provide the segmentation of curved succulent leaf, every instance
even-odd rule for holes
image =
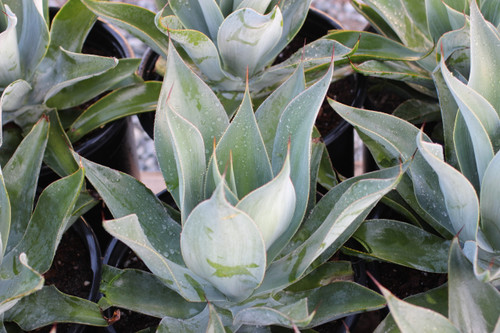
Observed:
[[[282,170],[273,180],[251,192],[240,201],[235,207],[247,213],[252,220],[254,221],[261,232],[267,250],[271,245],[289,226],[295,209],[296,197],[295,190],[292,182],[290,178],[290,163],[289,158],[287,158]]]
[[[89,32],[93,26],[97,17],[80,1],[67,1],[56,14],[50,26],[50,42],[48,51],[46,57],[55,60],[60,48],[64,49],[70,52],[79,53],[81,50]]]
[[[10,251],[22,238],[32,214],[37,182],[44,153],[48,138],[49,124],[47,118],[42,118],[32,129],[18,147],[16,151],[7,164],[3,169],[5,185],[9,196],[11,207],[11,227],[9,235],[9,240],[7,244],[7,251]],[[19,175],[24,175],[24,177],[19,178]]]
[[[366,247],[366,251],[352,250],[357,255],[372,259],[380,259],[423,271],[435,273],[447,273],[448,253],[450,242],[434,235],[419,228],[403,222],[390,220],[370,220],[364,222],[358,229],[353,237]]]
[[[312,0],[297,0],[279,1],[273,0],[269,6],[277,6],[280,8],[283,18],[283,24],[281,37],[279,41],[269,53],[269,59],[273,59],[279,55],[282,51],[298,33],[304,22],[311,4]]]
[[[431,38],[428,32],[425,8],[422,4],[422,1],[418,1],[404,0],[395,2],[386,0],[368,0],[364,2],[371,7],[397,35],[403,44],[417,51],[423,51],[431,49],[433,45]]]
[[[3,173],[0,167],[0,252],[0,265],[3,260],[7,245],[9,236],[11,221],[11,206],[8,193],[5,184]]]
[[[50,122],[49,137],[44,157],[44,161],[54,172],[63,177],[71,174],[77,171],[78,167],[72,153],[72,146],[62,126],[58,113],[54,108],[46,113]]]
[[[96,304],[90,301],[65,294],[56,289],[54,286],[47,286],[42,289],[20,300],[5,316],[4,320],[15,322],[24,330],[28,331],[48,325],[55,322],[62,323],[66,322],[71,323],[78,323],[88,325],[105,327],[109,324],[103,317],[101,310]]]
[[[176,44],[180,45],[194,63],[205,77],[209,83],[224,86],[225,81],[231,81],[230,86],[235,83],[230,76],[223,71],[216,44],[206,35],[199,31],[186,29],[180,25],[179,19],[174,16],[167,16],[165,17],[157,17],[157,27],[171,38]]]
[[[171,137],[171,143],[174,148],[174,155],[178,173],[178,188],[174,189],[179,195],[179,200],[177,203],[180,209],[183,224],[194,207],[204,199],[204,189],[206,165],[204,143],[201,134],[195,126],[178,114],[167,105],[166,110],[166,118],[169,134]]]
[[[71,142],[75,142],[93,130],[105,125],[110,122],[124,117],[149,111],[154,111],[157,107],[158,98],[161,88],[161,82],[149,81],[117,89],[100,99],[88,108],[71,124],[67,134]]]
[[[160,318],[167,316],[178,318],[188,318],[193,316],[202,311],[205,307],[205,303],[200,303],[188,302],[156,276],[148,272],[142,270],[128,269],[123,270],[105,265],[103,268],[103,276],[101,282],[100,289],[105,297],[98,302],[102,306],[109,304],[137,312]]]
[[[8,24],[5,30],[0,32],[0,44],[2,48],[0,52],[0,87],[3,88],[21,77],[21,64],[18,46],[17,33],[16,28],[17,22],[17,18],[7,5],[5,8],[5,15],[7,16]]]
[[[282,234],[269,250],[269,257],[274,258],[289,241],[299,227],[305,213],[309,199],[310,175],[311,163],[310,159],[311,153],[311,139],[314,123],[329,86],[333,73],[333,64],[331,64],[329,70],[322,78],[291,101],[282,113],[276,133],[272,156],[272,165],[273,171],[276,175],[282,168],[289,151],[290,153],[291,177],[297,197],[293,220],[286,232]]]
[[[263,283],[256,292],[259,294],[283,288],[298,280],[316,258],[329,249],[336,251],[356,230],[369,212],[382,197],[396,186],[406,168],[399,166],[370,174],[371,177],[352,178],[346,185],[340,184],[333,188],[318,204],[316,208],[320,213],[325,212],[314,229],[304,235],[293,250],[270,264]],[[328,197],[338,197],[332,210]],[[317,218],[313,210],[309,218]],[[307,219],[304,224],[309,224]]]
[[[415,51],[398,42],[381,35],[369,32],[362,31],[336,30],[323,37],[324,38],[334,40],[350,48],[355,48],[355,52],[348,57],[355,62],[360,62],[368,60],[374,60],[379,59],[383,60],[406,61],[415,61],[420,59],[427,55],[429,51]]]
[[[474,274],[472,265],[462,253],[458,240],[455,238],[450,249],[448,281],[449,287],[449,317],[452,322],[463,331],[474,332],[492,332],[500,315],[500,294],[498,290],[490,284],[478,280]]]
[[[178,332],[195,333],[206,332],[221,333],[225,333],[223,325],[224,318],[216,310],[214,306],[209,303],[202,312],[190,318],[182,319],[167,316],[163,318],[158,327],[156,333],[174,333]]]
[[[131,248],[141,259],[154,275],[158,276],[167,285],[187,300],[193,302],[203,302],[207,300],[223,300],[226,298],[219,292],[208,282],[204,280],[185,267],[170,260],[161,253],[152,245],[147,236],[136,215],[129,215],[118,219],[105,221],[104,228],[112,235],[117,238]]]
[[[3,276],[0,282],[0,315],[14,306],[20,299],[41,289],[44,283],[44,279],[42,275],[31,268],[28,264],[28,259],[24,253],[17,258],[10,258],[16,261],[16,271],[11,272],[10,276]]]
[[[271,0],[234,0],[233,3],[233,11],[235,11],[242,8],[251,8],[260,13],[264,14],[269,6],[271,2]]]
[[[496,75],[500,70],[500,33],[486,21],[479,10],[475,1],[471,1],[471,9],[470,18],[471,22],[470,59],[470,74],[468,86],[478,92],[491,104],[498,114],[500,114],[500,81]]]
[[[226,168],[224,172],[226,176],[223,180],[223,175],[220,171],[218,161],[214,149],[214,153],[209,163],[205,185],[205,196],[206,198],[210,197],[216,188],[218,183],[224,182],[225,192],[226,199],[233,205],[237,204],[239,200],[235,181],[233,163],[232,154],[230,154],[230,158],[228,162],[225,167]]]
[[[384,298],[380,295],[372,290],[353,282],[345,281],[331,281],[326,285],[310,290],[294,292],[286,292],[278,294],[281,298],[280,301],[286,304],[292,303],[302,299],[307,299],[307,307],[313,311],[314,315],[311,322],[301,327],[310,328],[328,322],[345,317],[349,315],[365,311],[375,310],[383,307],[385,304]]]
[[[434,42],[436,42],[440,39],[442,35],[449,31],[456,30],[463,27],[467,17],[464,15],[465,7],[458,10],[448,5],[445,1],[439,0],[425,0],[425,5],[427,21],[429,28],[429,32]],[[463,0],[461,4],[464,4]]]
[[[77,155],[77,160],[79,160],[85,169],[85,174],[87,178],[98,192],[115,218],[120,218],[132,214],[136,214],[148,239],[161,254],[170,260],[178,264],[182,263],[179,243],[181,226],[170,217],[166,208],[160,200],[144,185],[134,178],[130,176],[92,162]],[[128,195],[116,196],[115,193],[125,193]]]
[[[314,311],[310,312],[308,308],[308,302],[305,297],[297,302],[276,307],[258,306],[248,308],[240,311],[235,315],[234,322],[236,326],[240,325],[263,326],[277,325],[287,327],[303,327],[310,323],[315,314]]]
[[[224,68],[228,72],[241,78],[245,78],[246,75],[253,76],[260,71],[274,59],[269,57],[269,50],[273,48],[278,42],[281,37],[283,30],[282,25],[283,17],[279,7],[275,7],[268,15],[263,15],[257,12],[252,9],[244,8],[237,11],[228,16],[221,25],[218,34],[217,44]]]
[[[429,143],[422,140],[422,135],[420,134],[417,139],[417,143],[419,150],[426,161],[438,176],[440,188],[445,200],[446,209],[455,232],[460,234],[460,238],[464,240],[475,240],[476,238],[479,220],[479,201],[474,188],[470,182],[458,171],[443,161],[442,145]]]
[[[500,136],[500,117],[491,104],[481,95],[470,87],[464,84],[451,74],[443,60],[441,62],[441,72],[460,109],[462,115],[469,131],[473,146],[475,157],[477,171],[480,179],[482,179],[485,170],[494,155],[494,151],[500,147],[498,140]],[[460,153],[459,149],[456,154]]]
[[[2,112],[2,124],[8,123],[14,119],[18,113],[18,109],[23,107],[27,102],[28,95],[32,88],[30,84],[24,80],[20,79],[15,81],[10,84],[3,90],[2,95],[0,101],[0,109]]]
[[[404,299],[405,302],[431,310],[444,316],[448,316],[448,287],[445,283],[445,285],[432,289],[426,292],[411,296]],[[391,314],[389,314],[379,325],[373,333],[394,332],[400,332]]]
[[[211,198],[201,203],[192,211],[184,225],[181,237],[181,248],[184,260],[188,268],[208,281],[229,298],[236,302],[244,300],[249,297],[262,281],[266,266],[266,259],[265,244],[259,229],[251,218],[242,211],[231,206],[224,197],[224,187],[221,182]],[[232,251],[227,251],[228,247]]]
[[[244,196],[268,182],[273,178],[273,174],[270,163],[263,140],[258,127],[252,107],[252,102],[247,89],[243,100],[236,114],[222,137],[216,147],[216,152],[220,171],[230,160],[236,182],[236,192],[240,198]],[[252,151],[251,155],[248,151]]]
[[[414,333],[424,331],[431,331],[435,330],[440,332],[453,333],[459,333],[460,331],[444,316],[431,310],[400,300],[389,291],[380,285],[378,285],[387,301],[391,313],[398,327],[402,333]]]
[[[291,76],[267,98],[265,100],[259,107],[255,113],[260,132],[264,142],[268,155],[272,156],[274,141],[281,116],[286,107],[294,98],[305,90],[305,79],[303,66],[301,63]]]
[[[173,135],[168,123],[169,108],[176,113],[185,124],[195,130],[199,131],[198,135],[204,144],[198,147],[203,150],[205,161],[209,160],[212,153],[214,139],[220,138],[229,124],[228,116],[216,96],[206,84],[184,63],[171,43],[167,60],[167,71],[160,94],[155,122],[155,143],[159,163],[167,186],[179,204],[180,200],[178,189],[180,179],[178,173],[183,171],[178,169],[174,154]]]
[[[140,59],[119,59],[117,66],[102,74],[79,82],[68,87],[64,88],[55,95],[46,100],[47,106],[61,110],[73,107],[78,106],[118,86],[122,86],[127,85],[127,81],[133,82],[142,81],[135,73],[140,62]]]
[[[217,41],[217,34],[224,19],[221,11],[215,0],[190,0],[186,1],[176,0],[170,0],[169,5],[171,9],[187,29],[196,30],[201,32],[210,37],[214,43]]]
[[[28,79],[33,75],[36,67],[40,62],[46,53],[49,42],[49,33],[47,21],[42,10],[42,0],[28,0],[16,1],[11,0],[3,2],[9,7],[16,16],[18,21],[16,25],[18,45],[14,47],[19,49],[20,62],[23,78]]]
[[[114,24],[130,33],[142,41],[150,47],[157,53],[166,57],[168,52],[168,37],[164,34],[154,25],[155,19],[155,14],[147,9],[141,7],[123,3],[115,2],[88,0],[81,0],[86,6],[96,14],[107,19]]]
[[[497,153],[486,170],[482,181],[479,199],[480,199],[480,211],[481,217],[480,224],[480,228],[485,237],[494,249],[500,250],[500,207],[498,204],[498,199],[500,196],[500,153]]]
[[[0,271],[5,274],[15,270],[16,259],[21,253],[25,253],[29,259],[30,265],[38,272],[45,273],[50,267],[60,240],[64,232],[67,228],[77,199],[78,199],[84,180],[84,173],[82,168],[73,174],[57,181],[48,186],[42,193],[39,198],[35,209],[27,226],[23,233],[23,237],[15,248],[6,255]]]
[[[32,81],[34,89],[34,95],[31,102],[38,103],[44,103],[63,89],[82,81],[103,74],[109,70],[114,68],[119,64],[116,58],[105,57],[71,52],[61,48],[57,60],[58,71],[56,76],[53,70],[54,63],[49,60],[41,62],[40,67]],[[50,68],[49,73],[45,73],[45,71]]]

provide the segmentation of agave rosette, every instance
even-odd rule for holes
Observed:
[[[106,326],[107,322],[103,318],[99,307],[95,303],[63,293],[54,286],[44,286],[44,275],[50,268],[62,235],[72,223],[94,203],[93,197],[83,190],[84,176],[82,167],[74,173],[50,185],[36,198],[36,185],[49,134],[49,122],[46,116],[36,123],[17,148],[11,158],[0,171],[0,325],[5,332],[3,322],[15,323],[24,330],[31,330],[57,322],[83,323],[89,325]]]
[[[219,1],[209,0],[171,1],[156,14],[136,6],[121,3],[91,0],[82,1],[96,14],[127,30],[142,40],[164,59],[167,55],[168,35],[180,50],[185,61],[210,85],[226,108],[228,113],[232,115],[243,99],[247,81],[247,72],[251,95],[255,102],[261,101],[294,72],[300,62],[304,64],[308,77],[308,81],[313,81],[329,65],[334,48],[336,65],[348,63],[346,56],[354,51],[330,40],[320,40],[310,43],[282,63],[273,65],[275,59],[291,41],[301,28],[306,18],[311,1],[277,1],[273,0],[257,1]]]
[[[439,120],[440,116],[437,101],[438,88],[433,77],[433,72],[439,65],[440,52],[441,46],[449,62],[454,62],[458,67],[467,65],[466,57],[469,47],[469,9],[471,1],[437,0],[400,1],[376,0],[361,1],[352,0],[355,9],[363,15],[377,32],[341,30],[333,32],[325,37],[339,42],[348,47],[356,46],[356,52],[349,57],[355,70],[367,76],[389,79],[406,83],[398,88],[403,90],[406,101],[393,111],[394,114],[415,124]],[[494,0],[477,1],[481,11],[487,20],[497,27],[500,25],[500,19],[498,13],[498,2]]]
[[[52,119],[51,133],[45,162],[60,175],[67,175],[79,169],[67,147],[91,131],[113,120],[136,112],[147,111],[154,107],[139,99],[130,98],[141,92],[158,89],[159,85],[142,83],[135,73],[139,63],[139,59],[120,59],[81,53],[84,42],[96,19],[95,15],[78,0],[70,0],[60,9],[50,22],[48,2],[43,0],[1,0],[0,5],[3,11],[0,25],[1,57],[0,76],[0,109],[2,113],[2,125],[12,123],[17,126],[5,132],[4,140],[8,142],[2,149],[2,163],[6,162],[21,139],[40,118],[43,113],[48,114],[50,110],[58,111]],[[76,107],[89,101],[98,99],[103,93],[115,89],[113,93],[102,98],[96,103],[82,111]],[[123,100],[123,96],[127,96],[128,104],[115,102]]]
[[[167,65],[167,70],[158,104],[155,128],[155,142],[158,159],[167,187],[180,211],[179,220],[175,222],[167,207],[139,182],[131,177],[82,159],[87,177],[105,201],[116,219],[105,222],[105,229],[129,246],[146,264],[152,273],[106,267],[102,290],[105,296],[101,302],[103,306],[115,305],[162,318],[158,331],[177,328],[187,332],[237,330],[254,326],[278,325],[288,327],[309,327],[353,313],[382,306],[380,296],[353,282],[335,281],[340,271],[352,272],[349,263],[327,261],[352,234],[379,199],[396,185],[404,168],[399,166],[348,180],[336,186],[316,204],[314,192],[324,144],[312,140],[314,120],[330,83],[333,64],[316,84],[306,88],[302,66],[254,112],[248,91],[231,122],[217,97],[181,58],[174,47],[170,44]],[[125,296],[120,289],[132,285],[142,293]],[[163,299],[160,295],[176,295]]]
[[[348,121],[355,126],[381,168],[393,166],[399,158],[415,154],[413,162],[394,193],[383,200],[404,216],[410,224],[392,220],[375,220],[366,222],[353,236],[366,246],[364,251],[355,251],[360,256],[380,259],[434,273],[449,273],[450,284],[436,292],[433,304],[423,302],[425,296],[411,300],[446,315],[450,321],[447,325],[461,331],[492,331],[498,326],[500,295],[497,289],[500,281],[499,217],[498,213],[499,153],[500,106],[498,96],[500,89],[495,73],[500,59],[500,35],[497,28],[485,19],[473,1],[470,7],[470,55],[461,61],[468,62],[467,71],[452,67],[454,54],[441,54],[439,66],[434,72],[434,78],[440,94],[441,112],[452,128],[447,152],[441,144],[434,143],[419,129],[407,122],[394,116],[367,110],[356,109],[331,101],[332,106]],[[406,321],[410,312],[408,308],[400,319]],[[443,42],[455,36],[451,33],[443,37]],[[467,302],[460,301],[465,294],[470,295]],[[458,236],[449,250],[450,242],[454,235]],[[401,330],[411,332],[407,327],[403,330],[401,321],[398,325]],[[380,332],[387,330],[386,323],[380,327]],[[472,308],[476,309],[474,317],[469,317]]]

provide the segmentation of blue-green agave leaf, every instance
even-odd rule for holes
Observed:
[[[481,213],[480,227],[481,231],[494,249],[500,249],[500,207],[498,204],[498,199],[500,195],[500,153],[497,153],[489,165],[485,172],[482,182],[480,194],[480,215]]]
[[[281,116],[286,107],[294,98],[305,90],[305,79],[303,66],[301,63],[291,76],[267,98],[264,101],[259,107],[255,113],[260,132],[264,142],[268,155],[272,156],[274,141]]]
[[[470,1],[471,5],[470,20],[471,37],[470,44],[470,74],[468,86],[478,92],[491,104],[498,114],[500,114],[500,94],[497,93],[500,91],[500,83],[496,74],[500,71],[500,36],[499,31],[490,25],[484,18],[479,10],[475,1]]]
[[[178,18],[174,16],[168,16],[164,17],[157,17],[157,28],[169,35],[171,39],[185,51],[196,66],[206,78],[207,82],[224,86],[224,81],[230,81],[229,85],[235,84],[228,75],[224,72],[216,45],[208,36],[199,31],[186,29],[182,26]]]
[[[17,245],[22,238],[32,214],[38,178],[43,157],[48,138],[49,123],[47,118],[42,118],[32,129],[30,133],[23,140],[12,157],[3,169],[5,185],[8,193],[11,207],[11,227],[6,251],[10,251],[13,247]]]
[[[449,318],[461,331],[468,332],[492,332],[496,325],[500,314],[500,293],[494,286],[488,283],[478,280],[474,274],[472,265],[462,252],[457,238],[455,238],[450,249],[448,281],[449,287]]]
[[[411,304],[437,312],[444,316],[448,316],[448,287],[446,284],[441,286],[422,293],[405,298],[404,301]],[[402,331],[398,329],[393,317],[390,313],[378,326],[373,333],[399,333]]]
[[[456,30],[463,27],[466,21],[466,17],[463,10],[459,11],[448,5],[445,1],[439,0],[425,0],[425,5],[427,21],[429,32],[434,42],[436,42],[440,39],[442,35],[449,31]]]
[[[473,146],[475,157],[477,173],[482,180],[485,169],[493,157],[495,151],[500,145],[498,141],[500,130],[500,119],[499,115],[492,105],[478,92],[463,83],[451,74],[443,60],[441,62],[441,72],[445,81],[453,95],[467,126]],[[457,147],[457,155],[461,152],[460,147]]]
[[[460,233],[460,238],[464,240],[475,240],[476,238],[479,220],[479,201],[474,188],[465,176],[445,162],[444,159],[441,145],[422,141],[422,133],[417,138],[417,145],[421,154],[437,175],[439,180],[439,185],[445,201],[446,209],[453,227],[456,234]]]
[[[42,0],[10,0],[3,3],[17,16],[17,23],[16,27],[18,44],[13,47],[19,50],[19,61],[18,65],[21,66],[22,76],[26,79],[30,78],[46,53],[49,42],[49,32],[47,20],[43,13]]]
[[[204,145],[197,145],[204,151],[205,161],[209,160],[212,154],[214,140],[221,138],[229,123],[228,117],[218,99],[212,91],[184,62],[171,44],[167,61],[167,73],[164,80],[158,103],[155,122],[155,141],[157,156],[167,187],[178,204],[180,204],[179,183],[179,171],[174,152],[176,148],[173,143],[173,134],[170,127],[168,117],[170,113],[169,108],[177,114],[180,121],[193,130],[199,132],[196,137],[203,141]]]
[[[460,331],[443,315],[426,308],[409,303],[397,298],[388,290],[380,285],[377,285],[386,299],[391,313],[399,329],[403,333],[429,332],[433,331],[451,333],[459,333]]]
[[[230,73],[244,79],[246,75],[253,76],[260,71],[274,59],[269,57],[269,51],[277,44],[281,37],[283,30],[283,17],[279,7],[275,7],[268,15],[263,15],[252,9],[244,8],[237,11],[228,16],[221,25],[218,31],[218,37],[217,44],[224,69]]]
[[[156,333],[175,333],[179,332],[192,333],[209,332],[207,328],[211,319],[210,316],[213,313],[210,306],[206,305],[205,309],[201,312],[191,317],[186,319],[174,317],[166,316],[162,319],[157,329]],[[215,331],[214,333],[219,333],[219,331]]]
[[[412,225],[398,221],[388,220],[370,220],[364,222],[358,229],[353,237],[365,247],[366,251],[359,251],[360,255],[363,257],[378,259],[395,263],[423,271],[434,273],[447,273],[448,254],[450,242]],[[354,250],[355,255],[358,252]]]
[[[259,229],[253,220],[242,211],[230,205],[224,197],[224,185],[220,183],[212,197],[198,205],[191,213],[184,225],[181,237],[181,249],[184,260],[188,268],[208,281],[230,299],[237,302],[247,299],[260,284],[264,276],[266,265],[266,254],[264,240]],[[232,251],[227,251],[228,247]]]
[[[234,322],[235,325],[264,326],[277,325],[291,328],[296,327],[303,327],[310,323],[315,314],[314,311],[310,311],[308,307],[308,302],[306,298],[304,298],[296,302],[275,307],[259,306],[251,307],[240,311],[235,315]]]
[[[325,251],[330,248],[337,249],[354,233],[368,213],[383,196],[397,185],[406,167],[399,166],[390,169],[386,169],[378,173],[370,175],[374,178],[354,178],[347,189],[343,190],[345,186],[338,185],[329,192],[331,196],[339,196],[339,199],[327,213],[326,217],[320,221],[318,227],[303,239],[295,249],[284,256],[271,263],[266,273],[266,277],[257,292],[261,293],[286,287],[299,279],[313,262],[317,258]],[[315,209],[324,209],[320,201]],[[335,192],[342,189],[341,194]]]
[[[4,320],[17,323],[23,330],[29,331],[54,323],[74,323],[104,327],[108,325],[99,308],[96,304],[88,300],[65,294],[57,290],[54,285],[44,287],[44,288],[22,299],[12,308],[5,314]]]
[[[117,238],[131,248],[141,259],[154,275],[158,276],[167,285],[187,300],[193,302],[203,302],[207,300],[223,300],[226,298],[219,292],[208,282],[200,277],[184,266],[173,262],[159,252],[151,243],[145,233],[136,215],[129,215],[118,219],[105,221],[104,228],[113,236]]]
[[[180,20],[187,29],[199,31],[210,37],[215,44],[217,40],[217,35],[224,18],[220,9],[215,0],[190,0],[186,1],[178,0],[170,0],[169,3],[170,8]]]
[[[149,241],[161,254],[170,260],[178,264],[182,263],[179,243],[181,227],[169,214],[167,209],[161,201],[143,184],[131,176],[111,169],[92,162],[77,155],[76,159],[80,161],[85,169],[85,174],[87,178],[98,192],[115,218],[120,218],[132,214],[136,214]]]
[[[6,187],[2,170],[0,169],[0,243],[0,265],[2,261],[6,250],[10,230],[11,220],[11,207],[8,193]]]
[[[10,258],[16,262],[16,271],[10,273],[9,276],[4,275],[0,282],[0,315],[14,306],[22,298],[35,292],[43,287],[44,279],[42,275],[34,270],[29,266],[26,254],[22,253],[18,258]]]
[[[288,229],[273,245],[269,250],[269,254],[270,258],[274,258],[289,241],[298,229],[306,211],[309,200],[310,187],[311,151],[311,139],[315,120],[325,96],[333,74],[333,64],[331,64],[327,72],[322,78],[291,101],[283,112],[280,119],[277,130],[273,147],[272,160],[273,173],[276,174],[282,169],[289,151],[290,156],[291,172],[290,178],[292,179],[296,194],[296,206],[293,219]]]
[[[168,37],[159,30],[155,25],[155,14],[147,9],[133,5],[124,3],[103,1],[87,0],[81,0],[88,8],[101,17],[105,18],[118,27],[123,29],[139,39],[151,48],[157,53],[163,56],[167,56],[168,50],[167,46],[169,42]]]
[[[79,117],[72,123],[67,131],[67,135],[71,142],[76,142],[90,132],[112,121],[128,116],[145,112],[156,110],[161,87],[161,83],[156,81],[146,82],[120,88],[113,91],[100,99],[95,103],[81,113]]]
[[[166,284],[159,278],[153,274],[142,270],[128,269],[123,270],[105,265],[103,267],[103,274],[100,287],[100,291],[104,294],[104,298],[99,301],[101,307],[107,304],[160,318],[167,316],[178,318],[188,318],[193,316],[202,311],[205,307],[205,303],[188,302]]]
[[[4,258],[0,271],[3,275],[8,273],[15,270],[16,260],[24,252],[28,258],[30,266],[37,271],[41,273],[48,271],[50,267],[60,240],[64,232],[67,228],[82,187],[84,179],[84,173],[82,168],[73,174],[57,181],[48,186],[42,193],[38,199],[37,205],[25,230],[23,230],[23,238],[19,241],[18,245],[9,252]]]
[[[2,49],[0,52],[0,88],[4,88],[12,82],[22,77],[20,56],[18,46],[17,33],[16,29],[17,21],[16,15],[12,12],[8,6],[5,6],[5,15],[7,16],[8,24],[5,30],[0,32],[0,45],[2,45]]]
[[[119,59],[117,66],[101,75],[78,82],[78,83],[63,89],[46,101],[47,106],[59,109],[60,110],[78,106],[112,89],[116,86],[127,80],[136,81],[134,80],[140,81],[140,79],[134,75],[139,65],[140,61],[139,59]]]
[[[267,250],[275,240],[288,228],[293,216],[296,200],[296,194],[290,176],[290,163],[289,158],[287,158],[282,170],[273,180],[251,192],[243,198],[235,207],[245,212],[255,222],[261,233]]]
[[[236,189],[237,193],[240,198],[244,196],[268,182],[274,177],[268,155],[253,112],[252,103],[248,89],[241,104],[229,126],[217,145],[216,152],[220,170],[223,170],[225,165],[231,161],[232,167],[236,181]],[[248,151],[252,151],[251,155]]]

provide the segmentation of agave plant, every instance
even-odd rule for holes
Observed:
[[[143,261],[152,273],[108,267],[104,269],[102,289],[104,297],[99,303],[104,307],[113,305],[162,318],[157,332],[177,331],[190,332],[210,331],[232,332],[272,325],[300,328],[312,327],[356,312],[379,308],[384,305],[381,296],[353,282],[336,281],[336,274],[347,263],[327,261],[352,234],[379,199],[397,185],[405,166],[401,165],[348,180],[337,185],[316,204],[315,188],[324,144],[312,139],[314,119],[328,88],[333,71],[333,64],[320,80],[306,89],[302,66],[260,106],[254,115],[248,90],[234,118],[230,121],[221,103],[213,92],[186,64],[171,43],[169,49],[166,72],[158,105],[155,128],[156,151],[166,184],[180,211],[177,215],[134,178],[81,158],[87,177],[105,201],[116,219],[104,222],[106,230],[130,247]],[[137,291],[132,294],[123,291],[131,286]]]
[[[347,47],[356,47],[356,52],[350,56],[354,69],[366,76],[382,78],[382,84],[387,84],[387,79],[403,82],[404,86],[393,87],[392,92],[397,91],[405,101],[394,110],[394,114],[415,124],[440,120],[440,109],[436,99],[439,89],[433,78],[433,72],[438,67],[441,47],[450,64],[453,62],[456,68],[466,67],[467,62],[463,63],[469,48],[469,5],[471,1],[433,0],[401,1],[396,3],[386,0],[370,0],[361,2],[352,0],[353,7],[364,16],[378,33],[363,31],[335,31],[325,37],[338,41]],[[500,18],[498,14],[498,2],[494,0],[477,1],[481,11],[487,20],[497,27],[500,25]],[[453,124],[446,124],[444,131],[444,139],[448,142]]]
[[[500,116],[499,87],[495,74],[499,63],[500,37],[498,30],[482,16],[476,3],[472,1],[470,9],[470,55],[467,59],[470,70],[465,76],[458,71],[451,71],[447,60],[455,55],[441,54],[440,65],[433,75],[439,88],[443,118],[453,119],[454,124],[452,142],[453,151],[449,154],[445,153],[442,145],[434,143],[420,130],[406,121],[387,114],[351,108],[332,101],[334,108],[347,120],[355,126],[381,168],[390,167],[400,159],[415,154],[414,161],[395,192],[390,195],[385,202],[403,214],[412,225],[392,220],[374,220],[360,227],[354,236],[365,246],[365,251],[361,251],[361,256],[381,259],[426,271],[451,274],[451,259],[459,250],[453,248],[461,246],[469,261],[470,273],[476,281],[469,286],[453,287],[450,280],[448,298],[444,297],[444,302],[450,309],[449,316],[453,323],[465,331],[493,331],[500,315],[500,294],[497,290],[500,280],[500,223],[497,204],[500,166],[499,141]],[[453,235],[458,235],[459,242],[452,246],[449,262],[446,250]],[[475,296],[466,302],[458,301],[465,293]],[[473,317],[469,317],[471,307],[478,309]],[[476,290],[473,285],[487,285]],[[395,242],[390,240],[406,240]]]
[[[57,110],[52,119],[51,133],[44,161],[60,175],[69,175],[78,169],[68,148],[69,142],[75,142],[94,129],[102,126],[108,122],[143,109],[148,110],[153,106],[141,104],[143,101],[133,98],[139,92],[152,88],[149,84],[142,83],[135,73],[139,63],[139,59],[120,59],[80,53],[85,40],[96,19],[95,15],[91,12],[78,0],[71,0],[66,3],[50,22],[47,1],[39,0],[1,0],[0,5],[2,10],[0,21],[0,59],[0,109],[2,113],[2,125],[10,124],[4,134],[6,143],[2,147],[2,163],[6,162],[23,137],[43,114],[47,114],[51,110]],[[84,110],[75,108],[85,102],[97,100],[102,93],[115,89],[116,90]],[[125,95],[128,103],[122,102]],[[152,85],[158,89],[159,85]]]
[[[7,332],[3,322],[14,322],[24,330],[31,330],[56,322],[84,323],[89,325],[106,326],[107,322],[103,318],[99,307],[95,303],[62,293],[53,286],[44,286],[44,274],[50,268],[59,242],[64,232],[75,220],[81,214],[87,210],[93,201],[90,195],[82,190],[84,175],[82,168],[70,175],[48,186],[37,199],[35,199],[37,181],[49,135],[49,122],[47,117],[42,117],[22,141],[0,174],[0,332]],[[36,200],[36,208],[32,208]]]
[[[303,61],[310,80],[317,78],[317,74],[328,66],[334,47],[336,64],[346,63],[346,55],[353,51],[332,41],[324,40],[311,43],[281,64],[273,65],[274,60],[297,34],[306,18],[311,1],[278,1],[274,0],[256,1],[216,1],[210,0],[170,1],[157,15],[145,9],[121,3],[91,0],[82,0],[96,14],[129,31],[142,40],[164,59],[167,55],[168,35],[182,51],[183,58],[216,92],[230,115],[236,110],[243,98],[248,76],[248,82],[254,102],[263,99],[293,73],[299,62]]]

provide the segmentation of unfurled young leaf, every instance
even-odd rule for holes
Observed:
[[[237,302],[248,298],[262,281],[266,265],[265,245],[260,230],[251,218],[242,211],[230,205],[225,199],[223,185],[220,184],[211,198],[197,206],[189,216],[184,226],[181,236],[181,247],[184,259],[188,268],[212,283],[215,287],[225,294],[228,298]],[[229,247],[232,251],[227,251]]]

